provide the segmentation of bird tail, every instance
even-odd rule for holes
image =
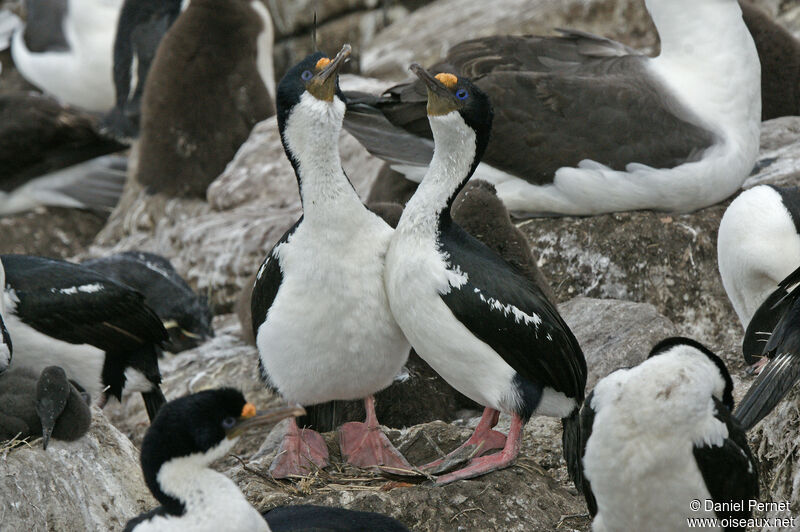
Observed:
[[[734,417],[738,420],[744,430],[748,431],[766,416],[788,392],[800,375],[800,359],[795,353],[783,352],[767,364],[740,403],[734,413]]]
[[[582,433],[582,428],[579,408],[575,408],[568,416],[561,419],[562,423],[562,443],[563,455],[567,465],[568,475],[573,482],[577,490],[582,493],[585,499],[591,516],[594,516],[597,512],[597,504],[588,481],[584,476],[582,459],[585,447],[584,436]]]
[[[152,422],[161,407],[166,403],[166,399],[159,386],[155,388],[155,389],[149,392],[142,392],[142,396],[149,419]]]

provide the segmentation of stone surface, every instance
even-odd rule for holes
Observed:
[[[560,305],[559,310],[580,344],[587,361],[587,393],[594,388],[597,381],[620,367],[632,367],[644,360],[654,344],[663,339],[676,334],[676,327],[650,304],[607,299],[594,299],[583,297],[578,297]]]
[[[0,511],[3,530],[22,531],[83,532],[89,530],[121,530],[128,520],[156,504],[146,487],[140,469],[138,452],[131,442],[112,425],[98,409],[94,408],[92,425],[89,432],[77,442],[52,441],[46,451],[42,449],[40,440],[11,449],[0,446]]]
[[[107,216],[87,211],[52,207],[40,207],[34,210],[10,216],[0,217],[0,227],[3,231],[3,237],[0,241],[0,253],[14,253],[40,255],[56,258],[67,258],[85,250],[105,224]]]

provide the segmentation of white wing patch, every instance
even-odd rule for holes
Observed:
[[[74,286],[67,288],[58,289],[54,288],[50,288],[52,293],[59,293],[67,295],[74,295],[80,292],[85,293],[93,293],[98,292],[103,290],[102,284],[98,283],[89,284],[78,286]]]
[[[269,256],[268,255],[262,264],[257,274],[257,280],[260,280],[268,264],[269,260]]]
[[[457,289],[464,285],[468,282],[468,277],[467,273],[463,272],[457,264],[455,267],[450,267],[445,270],[445,274],[449,287]]]
[[[522,322],[526,325],[533,324],[537,329],[542,321],[537,313],[528,314],[512,304],[504,304],[493,297],[486,298],[478,287],[473,290],[480,298],[484,302],[488,304],[491,309],[502,311],[505,316],[513,315],[516,323]]]

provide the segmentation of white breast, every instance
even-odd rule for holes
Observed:
[[[286,399],[308,405],[335,399],[341,400],[363,398],[388,386],[401,369],[408,356],[409,345],[390,312],[383,283],[385,253],[392,231],[384,222],[361,206],[361,210],[334,210],[316,223],[304,220],[287,242],[277,249],[284,280],[265,321],[258,329],[257,342],[262,362],[272,381]]]
[[[800,265],[800,239],[790,214],[786,208],[779,193],[769,186],[761,185],[743,192],[729,206],[720,223],[718,238],[718,263],[723,285],[744,328],[748,325],[755,311],[784,278]]]

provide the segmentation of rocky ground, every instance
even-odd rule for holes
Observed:
[[[277,403],[256,378],[256,350],[245,342],[232,311],[237,295],[266,252],[300,213],[295,178],[281,148],[274,119],[260,123],[223,174],[209,187],[207,201],[176,200],[146,195],[130,182],[118,207],[108,220],[89,213],[41,211],[0,220],[6,230],[0,252],[22,252],[65,257],[82,257],[137,247],[170,256],[178,271],[215,304],[217,336],[205,345],[162,360],[163,387],[168,399],[218,385],[236,385],[259,407]],[[586,218],[537,219],[518,221],[559,299],[561,311],[585,351],[589,370],[589,387],[616,367],[639,363],[656,340],[678,333],[698,338],[723,355],[732,371],[739,399],[750,384],[739,352],[742,330],[722,288],[716,261],[716,231],[728,202],[689,214],[634,212]],[[335,433],[325,435],[335,466],[293,482],[273,481],[266,472],[276,450],[282,428],[249,436],[215,466],[233,478],[256,507],[265,510],[281,504],[316,503],[379,511],[394,516],[416,530],[590,530],[585,504],[567,478],[561,451],[561,429],[558,420],[535,418],[527,426],[520,460],[509,469],[441,488],[403,483],[339,464]],[[657,46],[641,0],[498,0],[488,12],[484,2],[343,0],[266,1],[276,23],[276,67],[279,73],[310,48],[311,5],[317,5],[318,41],[332,50],[348,40],[361,55],[353,69],[381,80],[348,77],[342,84],[376,92],[404,75],[408,61],[432,62],[452,43],[471,37],[500,32],[546,32],[558,25],[598,32],[644,48]],[[140,397],[134,396],[96,411],[90,435],[76,443],[55,442],[45,453],[37,442],[0,446],[0,530],[118,530],[127,518],[156,505],[140,478],[137,450],[148,424]],[[800,439],[800,396],[795,394],[749,436],[762,465],[762,501],[792,500],[792,515],[800,516]],[[763,183],[800,184],[800,117],[764,122],[759,165],[745,186]],[[477,420],[467,411],[465,419],[389,429],[388,435],[412,463],[424,463],[453,448],[467,436]],[[344,133],[341,140],[343,163],[357,190],[365,198],[380,164]],[[780,0],[758,1],[796,33],[800,33],[800,5]]]

